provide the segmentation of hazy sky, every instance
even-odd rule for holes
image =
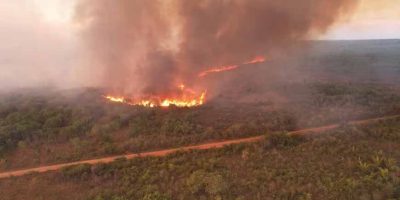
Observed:
[[[65,0],[0,0],[0,88],[13,87],[25,87],[43,85],[64,84],[73,80],[73,68],[78,60],[76,55],[78,51],[77,46],[76,33],[73,26],[70,22],[72,14],[73,8],[72,4],[67,5]]]
[[[330,31],[322,38],[327,39],[378,39],[393,38],[400,39],[400,0],[362,0],[359,6],[353,16],[347,21],[343,21],[332,27]]]
[[[324,38],[333,39],[356,39],[379,38],[400,38],[400,0],[360,0],[361,2],[354,15],[349,21],[343,21],[332,28],[330,32],[325,35]],[[24,20],[24,17],[28,24],[32,19],[33,12],[44,23],[48,23],[52,26],[59,26],[59,28],[74,28],[68,23],[73,15],[73,9],[75,0],[20,0],[16,1],[10,0],[0,0],[5,2],[6,7],[4,15],[7,17],[11,16]],[[7,9],[7,7],[12,7],[12,9]],[[4,8],[0,11],[4,12]]]
[[[0,88],[10,86],[24,87],[34,85],[47,84],[70,85],[77,80],[76,75],[80,74],[79,45],[77,34],[79,27],[73,23],[74,0],[0,0]],[[330,29],[328,33],[318,39],[353,39],[386,38],[400,38],[400,0],[363,0],[352,19],[342,20]]]

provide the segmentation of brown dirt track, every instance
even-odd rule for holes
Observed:
[[[225,146],[230,145],[244,143],[251,143],[255,142],[260,141],[266,137],[262,136],[257,136],[255,137],[223,141],[204,144],[164,150],[150,152],[129,154],[102,158],[68,163],[55,165],[38,167],[29,169],[12,171],[0,173],[0,179],[3,178],[17,177],[27,175],[33,173],[43,173],[52,171],[56,171],[66,167],[82,164],[89,164],[110,163],[116,160],[121,158],[130,159],[142,157],[160,157],[168,155],[179,151],[200,150],[212,149],[221,148]],[[287,133],[290,135],[310,135],[324,132],[330,130],[338,128],[341,125],[339,124],[321,127],[313,128],[294,131]],[[379,121],[384,120],[399,118],[400,115],[386,117],[363,120],[349,122],[348,124],[353,125],[361,125],[379,122]]]

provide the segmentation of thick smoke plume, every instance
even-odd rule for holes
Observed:
[[[78,6],[76,19],[83,28],[82,33],[83,38],[89,48],[93,70],[102,74],[99,81],[105,86],[132,94],[164,94],[175,90],[176,86],[182,82],[192,86],[197,82],[197,74],[211,66],[225,65],[235,63],[241,63],[259,55],[268,55],[278,49],[284,49],[295,41],[306,39],[312,34],[321,33],[325,31],[340,17],[352,10],[357,1],[353,0],[255,0],[120,0],[116,1],[104,0],[81,0]]]

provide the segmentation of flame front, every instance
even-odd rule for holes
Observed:
[[[154,107],[168,107],[172,106],[181,107],[193,107],[200,106],[204,104],[206,99],[206,91],[202,92],[199,94],[192,90],[187,88],[182,84],[178,86],[179,90],[180,91],[176,94],[164,97],[160,96],[148,96],[139,98],[135,98],[121,97],[110,95],[105,96],[105,98],[112,102],[125,104],[135,106],[140,106],[153,108]]]
[[[266,62],[266,58],[263,56],[258,56],[256,57],[252,60],[248,62],[244,63],[245,65],[250,64],[254,64]]]
[[[206,94],[206,92],[203,92],[200,96],[200,97],[192,99],[190,98],[185,98],[181,99],[177,98],[166,99],[161,102],[160,106],[163,107],[168,107],[172,105],[179,107],[193,107],[203,105],[205,100]]]
[[[243,63],[239,65],[220,66],[216,67],[212,67],[208,70],[202,72],[198,74],[198,78],[199,76],[201,78],[213,73],[217,73],[234,70],[237,69],[243,65],[248,65],[253,64],[262,63],[266,61],[266,58],[263,56],[258,56],[253,59],[253,60],[246,62]]]
[[[181,107],[193,107],[200,106],[204,104],[206,100],[206,91],[199,93],[192,89],[188,88],[183,84],[179,84],[177,87],[177,91],[172,94],[166,95],[149,95],[138,97],[125,97],[110,95],[105,96],[105,98],[112,102],[125,104],[135,106],[140,106],[153,108],[154,107],[168,107],[172,106]],[[208,70],[202,72],[197,75],[201,78],[213,73],[217,73],[234,70],[245,65],[248,65],[266,62],[266,58],[262,56],[258,56],[253,59],[247,62],[241,64],[215,67],[212,67]]]
[[[124,103],[125,102],[125,98],[121,97],[109,96],[105,96],[105,98],[113,102]]]
[[[239,67],[238,65],[232,65],[230,66],[226,66],[214,67],[210,69],[200,73],[198,76],[200,77],[204,77],[212,73],[217,73],[226,71],[230,71],[235,69]]]

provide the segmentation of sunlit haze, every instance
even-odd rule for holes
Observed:
[[[349,19],[345,20],[333,27],[331,29],[323,38],[328,39],[369,39],[392,38],[400,38],[400,3],[396,0],[361,0],[360,4],[353,16]],[[25,20],[33,20],[28,16],[29,12],[34,13],[46,23],[48,23],[54,26],[66,26],[69,28],[73,29],[73,26],[71,26],[75,0],[66,1],[60,0],[23,0],[10,3],[5,3],[15,8],[21,8],[21,6],[29,11],[23,14],[18,11],[19,18],[28,18]],[[15,15],[16,13],[11,13],[10,10],[7,14]]]
[[[328,39],[369,39],[392,38],[400,38],[400,3],[396,0],[361,0],[360,4],[353,16],[349,19],[343,21],[332,28],[323,38]],[[5,3],[12,5],[16,8],[21,6],[29,9],[32,13],[36,13],[44,22],[52,24],[52,26],[66,26],[69,28],[73,28],[70,23],[72,23],[74,4],[75,0],[66,1],[60,0],[23,0],[10,3]],[[19,18],[29,17],[26,14],[18,13]]]
[[[0,40],[2,44],[0,48],[0,69],[2,72],[0,75],[0,84],[4,86],[10,85],[20,87],[24,87],[33,83],[38,84],[48,84],[54,82],[60,82],[60,76],[63,83],[70,83],[75,81],[79,63],[78,52],[78,47],[80,43],[77,38],[77,29],[80,27],[74,23],[74,7],[77,0],[20,0],[16,1],[2,0],[0,7],[1,16],[0,21]],[[400,5],[398,0],[362,0],[354,15],[350,18],[337,23],[324,35],[313,39],[369,39],[400,38]],[[44,74],[47,77],[58,77],[53,79],[43,79]],[[25,74],[30,74],[23,79],[18,78]]]
[[[359,6],[353,16],[347,21],[343,21],[335,25],[323,38],[326,39],[396,39],[400,38],[400,2],[397,0],[362,0]]]

